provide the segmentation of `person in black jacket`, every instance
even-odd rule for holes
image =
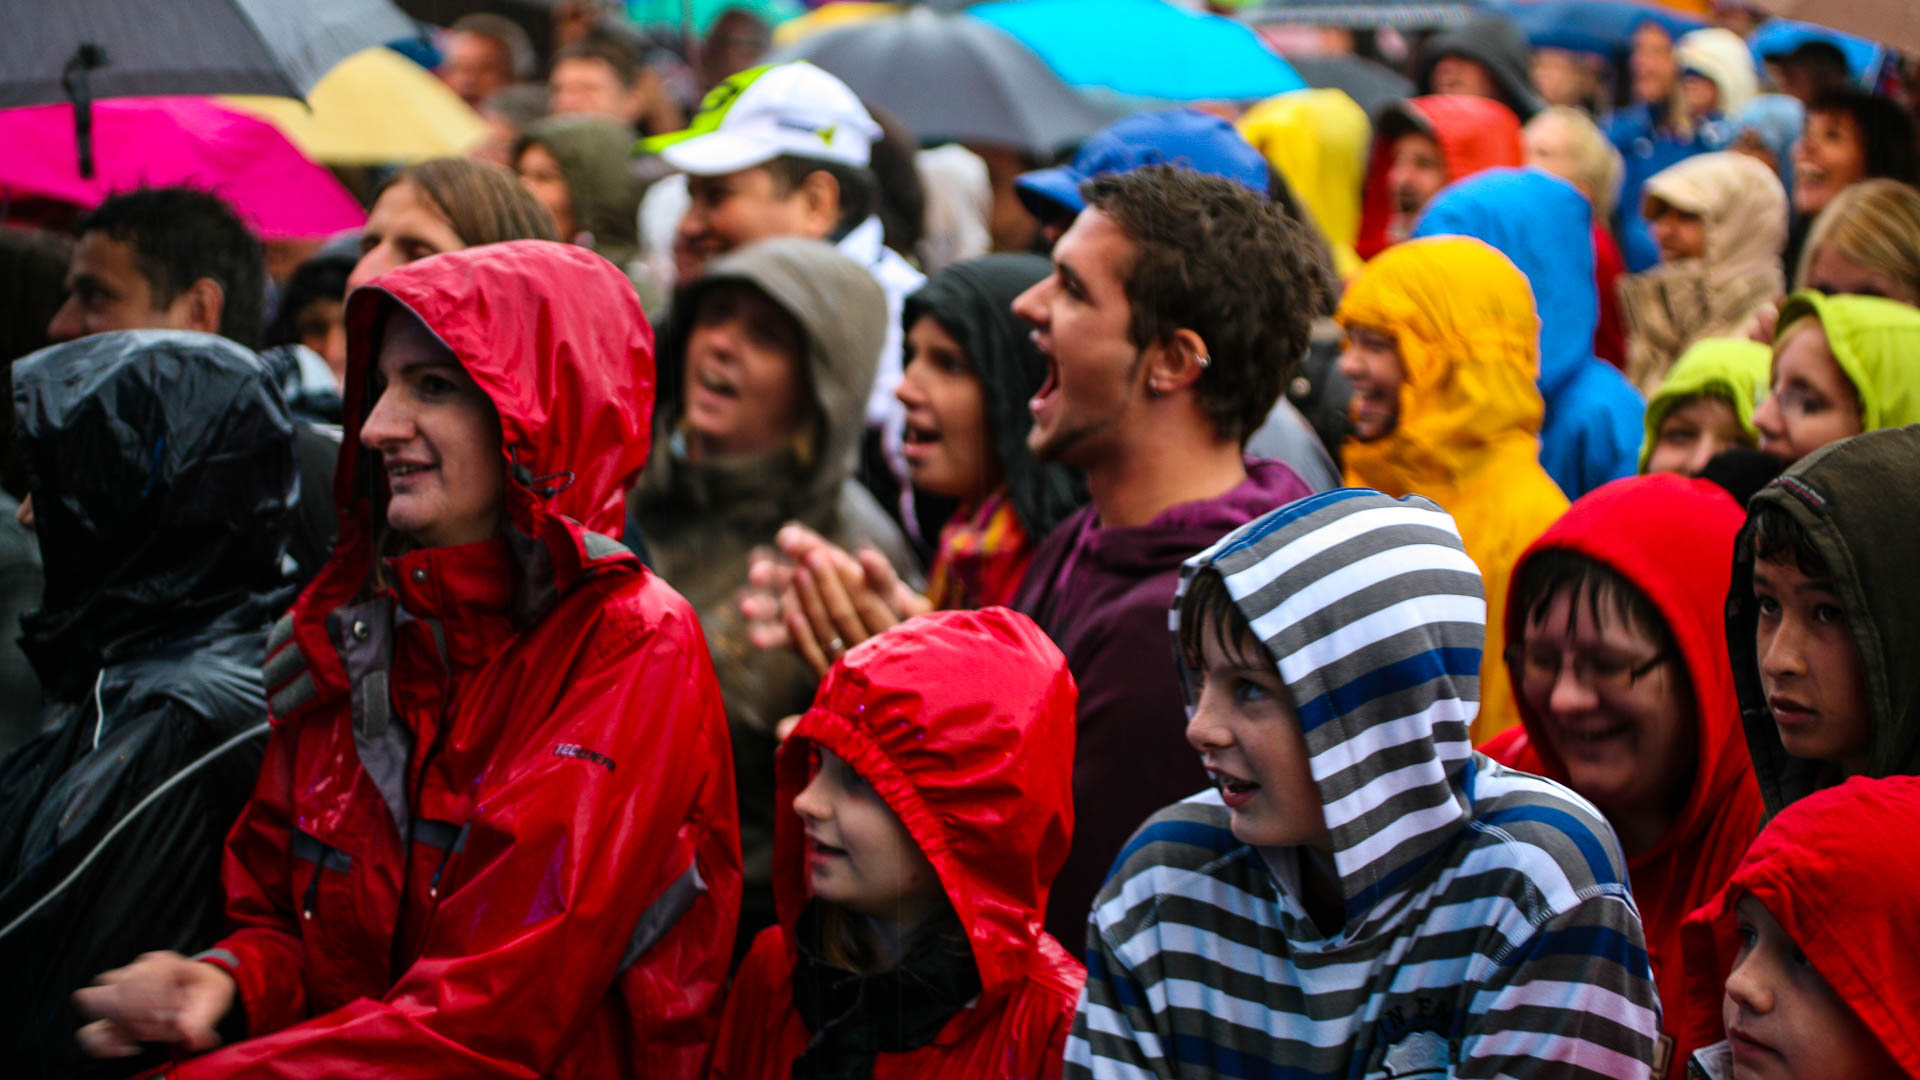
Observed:
[[[47,693],[46,727],[0,763],[0,972],[0,1058],[9,1076],[123,1075],[140,1062],[97,1063],[83,1060],[71,1033],[82,1023],[68,997],[94,975],[146,950],[198,951],[222,930],[221,856],[225,834],[254,785],[269,726],[260,676],[268,625],[291,597],[282,564],[296,491],[292,420],[272,379],[257,355],[220,336],[190,331],[139,330],[104,333],[39,351],[13,365],[13,406],[31,491],[20,516],[36,534],[46,570],[43,606],[23,619],[23,645]]]

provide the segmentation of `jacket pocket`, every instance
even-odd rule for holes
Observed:
[[[302,920],[315,919],[324,875],[331,873],[350,875],[354,860],[346,852],[326,844],[306,832],[297,829],[293,832],[291,853],[295,859],[311,863],[313,867],[303,891],[300,909]]]

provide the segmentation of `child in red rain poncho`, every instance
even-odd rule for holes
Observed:
[[[1910,840],[1920,824],[1920,778],[1894,777],[1883,779],[1856,778],[1791,803],[1762,830],[1721,895],[1687,921],[1690,965],[1695,951],[1724,935],[1704,932],[1732,924],[1740,944],[1721,1000],[1728,1041],[1697,1052],[1688,1075],[1708,1078],[1813,1077],[1836,1080],[1920,1077],[1920,977],[1915,977],[1914,943],[1920,940],[1920,851]]]
[[[779,755],[777,806],[792,808],[777,824],[773,884],[779,923],[760,933],[736,978],[716,1043],[712,1076],[737,1080],[818,1076],[943,1078],[1058,1077],[1084,969],[1042,926],[1049,886],[1066,853],[1072,825],[1071,777],[1076,690],[1060,652],[1029,619],[1001,608],[941,612],[911,620],[854,648],[831,671]]]

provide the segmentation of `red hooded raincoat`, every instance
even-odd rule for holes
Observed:
[[[1393,243],[1387,232],[1394,210],[1394,197],[1386,178],[1392,162],[1394,114],[1400,117],[1398,134],[1422,131],[1434,137],[1445,157],[1449,184],[1492,167],[1518,167],[1524,162],[1520,123],[1511,110],[1496,100],[1463,95],[1426,95],[1392,105],[1377,127],[1362,191],[1362,215],[1355,249],[1363,259],[1370,259]]]
[[[875,1059],[874,1080],[981,1080],[1059,1076],[1084,967],[1042,928],[1049,884],[1066,855],[1072,826],[1072,771],[1076,692],[1063,655],[1031,621],[1004,608],[934,613],[861,644],[836,665],[780,753],[773,883],[780,923],[760,933],[736,978],[716,1045],[713,1076],[737,1080],[785,1080],[810,1035],[792,1001],[795,926],[807,897],[803,825],[790,806],[809,779],[810,743],[833,751],[878,792],[928,857],[968,936],[983,990],[975,1002],[952,1017],[928,1046]]]
[[[382,1076],[536,1077],[691,1076],[704,1069],[738,909],[740,867],[728,738],[703,635],[686,603],[607,536],[622,526],[625,493],[646,459],[654,384],[652,335],[630,286],[613,266],[582,248],[529,240],[438,256],[395,270],[349,298],[345,442],[335,488],[342,529],[334,556],[274,632],[264,673],[275,725],[256,792],[229,837],[224,877],[233,932],[206,956],[235,976],[250,1038],[178,1066],[179,1076],[321,1077],[378,1071]],[[507,476],[505,539],[417,551],[385,560],[385,585],[367,591],[386,492],[384,471],[357,442],[381,320],[409,308],[449,347],[499,411]]]
[[[1529,559],[1548,549],[1572,550],[1606,564],[1636,586],[1660,612],[1677,643],[1694,694],[1698,736],[1696,781],[1671,827],[1657,845],[1628,859],[1629,880],[1640,913],[1663,1012],[1662,1032],[1674,1040],[1667,1077],[1680,1077],[1701,1033],[1717,1042],[1718,1010],[1694,1017],[1684,1003],[1681,928],[1687,914],[1719,891],[1759,828],[1763,812],[1742,730],[1725,643],[1723,610],[1731,573],[1733,541],[1745,518],[1736,502],[1712,482],[1659,474],[1612,481],[1582,498],[1520,558],[1512,578],[1518,582]],[[1547,744],[1538,718],[1515,682],[1522,725],[1489,741],[1480,750],[1504,764],[1566,783],[1569,774]],[[1519,640],[1526,616],[1510,591],[1507,617],[1508,641]]]

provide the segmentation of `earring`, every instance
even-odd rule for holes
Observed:
[[[1196,359],[1198,365],[1203,371],[1210,365],[1210,356],[1201,353]]]

